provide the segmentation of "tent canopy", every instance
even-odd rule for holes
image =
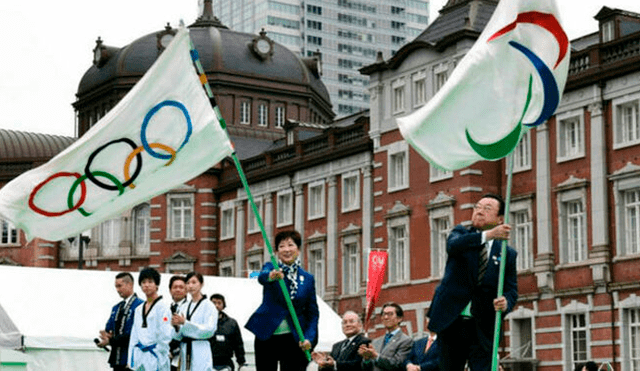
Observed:
[[[0,266],[0,317],[0,348],[21,349],[45,349],[98,350],[92,340],[98,336],[99,330],[104,328],[112,307],[121,300],[114,288],[116,271],[100,271]],[[252,352],[254,336],[243,327],[249,317],[262,301],[262,287],[255,279],[206,276],[202,292],[208,296],[214,293],[219,293],[225,296],[227,307],[224,312],[236,320],[241,328],[246,351]],[[332,344],[343,339],[340,317],[323,301],[318,297],[320,316],[318,350],[330,350]],[[168,285],[171,274],[162,274],[160,286],[160,294],[166,300],[171,301]],[[145,299],[137,283],[138,272],[132,272],[135,282],[135,291],[139,297]]]

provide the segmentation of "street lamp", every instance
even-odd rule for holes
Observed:
[[[81,234],[77,236],[78,238],[79,236],[79,242],[78,249],[79,247],[78,264],[78,268],[79,270],[83,269],[83,244],[86,244],[87,246],[91,239],[88,235]],[[76,235],[68,238],[69,243],[72,244],[75,239],[76,239]]]

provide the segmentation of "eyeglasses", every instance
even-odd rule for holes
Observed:
[[[392,316],[396,314],[395,311],[391,311],[387,312],[383,312],[382,314],[382,317],[388,316]]]
[[[489,212],[493,210],[494,209],[492,206],[488,205],[484,205],[484,206],[479,204],[475,204],[474,206],[474,210],[478,210],[478,211],[482,210],[486,212]]]

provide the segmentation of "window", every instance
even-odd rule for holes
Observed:
[[[402,189],[406,189],[409,185],[408,156],[408,150],[405,145],[404,148],[389,149],[388,154],[388,191],[390,192]],[[406,144],[406,142],[397,142],[400,143]]]
[[[118,216],[117,218],[111,219],[104,222],[100,226],[100,236],[101,256],[115,256],[119,255],[119,244],[121,239],[120,226],[121,219]]]
[[[275,117],[275,125],[277,128],[281,128],[284,126],[285,120],[285,108],[282,106],[278,106],[277,108],[276,106]]]
[[[519,142],[513,152],[513,168],[514,172],[529,170],[531,169],[531,130],[528,130],[521,138]]]
[[[318,6],[311,5],[307,5],[307,12],[312,14],[321,15],[322,15],[322,7]]]
[[[394,99],[394,113],[396,113],[404,111],[404,86],[400,86],[393,89]]]
[[[640,143],[640,135],[639,98],[637,96],[626,100],[614,100],[613,105],[615,107],[614,114],[614,148],[619,148]]]
[[[251,103],[248,101],[243,101],[241,102],[240,113],[240,119],[241,117],[240,123],[242,124],[246,124],[246,125],[250,124],[250,117]]]
[[[235,211],[234,206],[232,202],[226,202],[221,205],[220,239],[226,239],[233,238],[235,230]]]
[[[318,21],[311,20],[307,20],[307,28],[321,31],[322,29],[322,22]]]
[[[624,243],[624,252],[627,254],[640,254],[640,188],[624,191],[622,194],[622,198],[624,203],[623,212],[625,230]]]
[[[614,21],[608,21],[602,24],[602,42],[605,43],[613,40],[614,38]]]
[[[292,194],[291,190],[286,190],[278,193],[277,200],[277,226],[279,227],[293,224],[292,223],[293,205],[292,198]]]
[[[573,370],[578,363],[583,363],[588,360],[586,316],[583,312],[582,314],[573,314],[569,315],[570,327],[570,335],[572,368]]]
[[[227,260],[229,261],[224,261],[220,263],[220,276],[225,277],[233,277],[234,275],[234,261],[232,260]]]
[[[533,331],[532,324],[534,323],[533,318],[534,318],[532,312],[530,316],[524,317],[514,318],[510,321],[511,335],[510,339],[511,343],[511,357],[515,360],[530,359],[534,359],[533,346],[534,343],[533,338]],[[528,313],[533,311],[527,310],[522,311]]]
[[[308,220],[312,220],[324,217],[325,215],[325,194],[324,181],[309,184],[308,195]]]
[[[446,214],[445,216],[437,217],[431,219],[431,248],[432,254],[431,256],[432,264],[431,273],[432,277],[443,277],[447,256],[446,243],[447,245],[447,238],[451,228],[450,217]]]
[[[136,207],[133,211],[133,216],[134,226],[133,235],[135,254],[138,255],[147,255],[150,251],[150,205],[146,203]]]
[[[430,163],[429,166],[429,178],[430,182],[435,182],[440,180],[449,179],[453,177],[453,171],[445,170],[435,166]]]
[[[325,284],[324,253],[324,241],[317,241],[309,244],[309,271],[314,277],[316,285],[316,294],[322,297],[324,294]]]
[[[347,212],[359,209],[360,205],[359,200],[360,196],[359,179],[359,173],[357,172],[347,174],[343,174],[342,179],[342,212]]]
[[[353,236],[343,238],[343,278],[344,286],[343,293],[347,295],[357,294],[359,290],[359,283],[360,277],[358,247],[357,238]]]
[[[631,309],[626,309],[626,314],[628,326],[628,332],[624,336],[628,339],[627,344],[629,344],[629,350],[630,370],[636,371],[640,370],[640,308],[635,308]]]
[[[513,226],[511,237],[510,245],[514,247],[518,252],[517,259],[517,270],[523,270],[532,269],[534,257],[533,251],[532,228],[533,227],[531,215],[532,204],[530,200],[516,201],[512,202],[509,223]]]
[[[307,35],[307,43],[308,43],[312,45],[322,46],[322,37],[317,36]]]
[[[581,114],[569,117],[558,119],[558,142],[557,146],[558,154],[558,162],[579,158],[584,156],[584,132]]]
[[[258,120],[259,126],[263,126],[264,127],[268,126],[268,108],[266,104],[260,104],[258,107]]]
[[[0,219],[0,225],[2,229],[2,234],[0,237],[0,245],[9,245],[18,244],[18,231],[13,224],[6,220]]]
[[[586,202],[586,189],[582,187],[574,190],[562,192],[558,195],[559,225],[560,253],[560,259],[561,263],[576,263],[584,261],[587,257],[587,239],[586,212],[585,208]]]
[[[448,66],[446,62],[443,62],[434,67],[433,71],[434,93],[438,91],[446,82],[448,78]]]
[[[407,225],[400,225],[389,228],[389,245],[389,282],[405,282],[409,280],[409,262],[408,239]]]
[[[414,81],[413,90],[413,100],[414,106],[420,106],[426,103],[426,87],[425,78],[423,77]]]
[[[193,194],[188,194],[186,195],[169,195],[169,230],[169,239],[190,239],[194,237],[194,225]]]
[[[247,225],[247,232],[251,233],[260,232],[260,227],[253,209],[250,202],[248,204],[248,209],[247,216],[248,220]],[[263,203],[261,199],[253,199],[259,216],[261,219],[263,216]]]

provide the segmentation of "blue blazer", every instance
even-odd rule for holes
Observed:
[[[421,371],[438,371],[439,367],[440,347],[440,342],[437,337],[426,353],[424,351],[428,342],[429,337],[428,336],[414,342],[410,353],[404,363],[404,369],[406,369],[407,364],[411,363],[420,366]]]
[[[278,281],[269,281],[269,272],[275,268],[271,262],[266,262],[263,267],[258,277],[258,282],[263,285],[263,299],[261,304],[248,320],[245,327],[255,335],[257,339],[265,341],[270,338],[282,321],[286,319],[296,341],[301,341],[295,328]],[[314,277],[300,267],[298,271],[298,289],[295,297],[292,302],[305,338],[315,346],[318,340],[318,328],[319,312],[316,299],[315,282]],[[284,281],[288,291],[290,281],[285,275]]]
[[[106,324],[105,329],[106,332],[112,332],[113,336],[110,341],[111,349],[109,360],[109,364],[113,366],[121,365],[127,365],[128,355],[128,351],[130,335],[134,320],[134,314],[136,307],[144,302],[134,294],[131,304],[128,310],[125,314],[125,322],[122,333],[118,333],[116,326],[116,319],[120,303],[120,302],[113,307],[109,318]]]
[[[458,224],[452,231],[447,240],[447,261],[443,278],[436,290],[428,314],[430,320],[428,328],[433,332],[439,333],[449,327],[461,313],[468,303],[472,303],[471,314],[477,321],[479,328],[478,334],[483,344],[491,347],[495,321],[495,311],[493,307],[493,301],[497,296],[497,291],[502,241],[494,240],[490,251],[487,269],[482,281],[478,285],[478,274],[479,252],[483,248],[481,232],[473,228],[469,229]],[[503,312],[503,316],[510,312],[515,306],[518,295],[517,290],[516,251],[507,245],[507,258],[503,294],[507,300],[507,310]]]

